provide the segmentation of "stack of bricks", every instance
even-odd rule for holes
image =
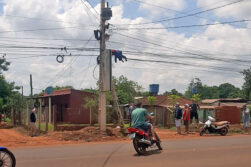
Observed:
[[[232,124],[240,124],[241,118],[241,109],[235,106],[223,106],[219,107],[216,107],[217,112],[216,116],[217,114],[217,121],[228,121]]]

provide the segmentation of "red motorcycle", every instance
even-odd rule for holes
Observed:
[[[159,150],[162,150],[161,142],[156,132],[155,134],[156,140],[152,140],[152,136],[149,134],[149,130],[146,132],[142,130],[131,127],[128,128],[129,135],[129,139],[133,140],[133,145],[136,151],[139,155],[143,155],[146,154],[146,149],[149,147],[153,146],[155,143]]]

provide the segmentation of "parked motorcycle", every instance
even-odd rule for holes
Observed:
[[[227,121],[215,122],[216,121],[213,117],[209,116],[208,115],[208,120],[206,121],[204,126],[202,130],[200,132],[200,136],[201,136],[208,131],[210,133],[221,134],[219,135],[225,136],[228,132],[229,127],[230,123],[230,122]]]
[[[6,148],[4,147],[0,147],[0,167],[15,167],[16,165],[16,160],[14,154]]]

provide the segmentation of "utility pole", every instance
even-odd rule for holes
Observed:
[[[101,131],[105,132],[106,130],[106,93],[104,90],[104,56],[106,47],[105,42],[105,21],[102,14],[105,7],[105,0],[101,0],[101,6],[100,23],[100,30],[101,34],[100,47],[100,60],[99,77],[99,103],[100,127]]]
[[[31,96],[30,94],[31,98],[30,101],[31,99],[30,103],[30,107],[32,110],[33,106],[33,89],[32,78],[32,74],[30,74],[30,82]],[[28,116],[28,125],[31,125],[29,124],[30,120],[29,117],[31,113],[31,110],[29,110],[28,112],[27,110]]]

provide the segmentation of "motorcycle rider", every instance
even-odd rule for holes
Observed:
[[[135,106],[136,106],[136,109],[134,109],[131,115],[132,119],[132,125],[134,128],[141,129],[145,131],[146,131],[150,130],[150,134],[152,134],[153,140],[156,140],[155,133],[153,127],[151,123],[147,123],[146,120],[147,119],[153,119],[153,116],[150,116],[146,109],[142,108],[142,104],[141,102],[137,102]]]

